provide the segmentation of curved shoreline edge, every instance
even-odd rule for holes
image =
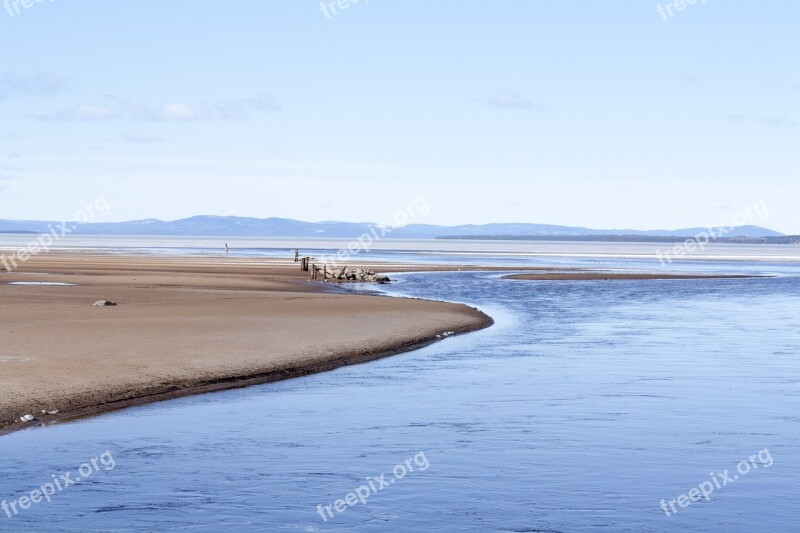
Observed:
[[[434,335],[401,342],[389,348],[377,351],[366,351],[362,350],[340,354],[333,358],[321,357],[303,364],[274,369],[261,373],[207,380],[187,386],[176,384],[159,387],[166,390],[156,390],[127,398],[97,404],[49,416],[47,421],[36,424],[17,422],[0,427],[0,437],[19,431],[30,429],[39,429],[58,424],[93,417],[128,408],[175,399],[271,383],[335,370],[343,367],[362,364],[389,357],[417,350],[454,336],[466,334],[488,328],[495,324],[494,319],[476,308],[470,308],[480,315],[483,320],[478,324],[468,324],[454,328],[449,336]],[[450,303],[436,300],[421,300],[434,303]]]
[[[462,334],[490,327],[495,320],[470,305],[412,298],[352,294],[321,283],[311,283],[294,263],[218,258],[165,258],[75,254],[52,254],[27,261],[23,270],[0,273],[0,317],[4,340],[0,353],[0,435],[89,417],[144,404],[311,375],[415,350],[448,337],[444,333]],[[113,307],[95,307],[92,302],[105,299],[120,303]],[[19,419],[29,413],[37,419],[26,423]],[[26,284],[47,281],[46,285]]]

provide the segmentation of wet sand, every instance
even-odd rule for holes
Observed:
[[[293,261],[223,257],[173,257],[108,255],[88,253],[53,253],[34,257],[12,272],[0,272],[0,427],[7,431],[51,421],[72,419],[148,402],[290,378],[380,358],[431,343],[444,332],[464,333],[492,325],[491,317],[465,305],[409,299],[344,294],[321,282],[312,283]],[[71,283],[75,286],[12,285],[8,282]],[[96,307],[93,302],[107,298],[119,304],[115,307]],[[33,413],[41,422],[22,423],[19,417]],[[412,270],[411,266],[393,265],[392,271]],[[59,410],[57,415],[42,414],[42,410]]]

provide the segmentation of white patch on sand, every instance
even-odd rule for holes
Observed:
[[[10,282],[7,284],[12,285],[37,286],[75,286],[75,284],[66,283],[60,282]]]

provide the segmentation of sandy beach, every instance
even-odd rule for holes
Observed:
[[[0,348],[0,427],[7,431],[33,424],[18,422],[21,415],[34,414],[40,422],[70,419],[164,399],[279,380],[332,369],[405,351],[434,341],[445,332],[463,333],[486,327],[493,322],[487,315],[464,305],[419,300],[346,294],[331,289],[333,284],[312,283],[293,261],[215,257],[120,256],[91,253],[53,253],[32,258],[12,272],[0,272],[0,330],[4,339]],[[104,298],[118,303],[113,307],[92,306]],[[21,282],[63,283],[72,285],[16,285]],[[58,409],[57,415],[41,414]]]

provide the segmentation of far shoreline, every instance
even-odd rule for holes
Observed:
[[[580,280],[584,281],[625,280],[686,280],[719,279],[743,279],[766,278],[771,276],[755,275],[744,275],[734,274],[730,275],[718,274],[676,274],[642,273],[598,272],[569,272],[514,274],[502,276],[502,279],[511,280],[545,281],[561,281]]]

